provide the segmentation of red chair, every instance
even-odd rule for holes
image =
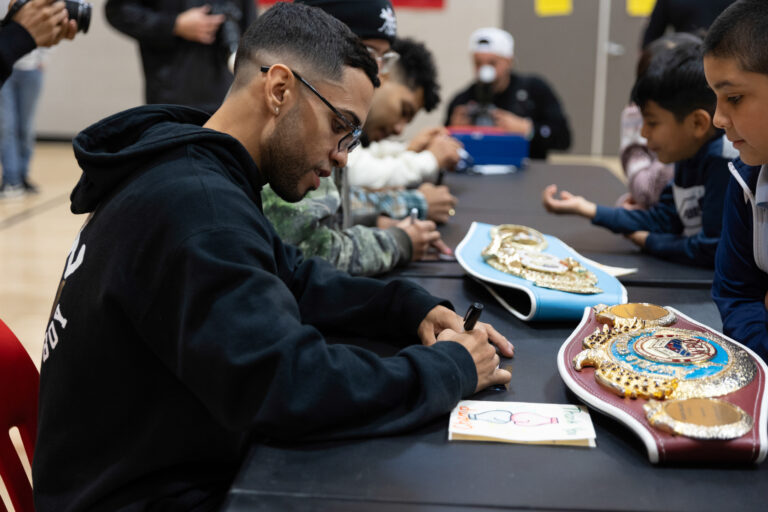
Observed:
[[[37,408],[39,385],[39,373],[23,346],[8,327],[0,320],[0,430],[0,475],[6,487],[16,512],[34,512],[32,489],[22,464],[10,438],[9,431],[13,426],[18,428],[28,459],[31,463],[33,455],[37,429]],[[5,510],[2,500],[0,500],[0,510]]]

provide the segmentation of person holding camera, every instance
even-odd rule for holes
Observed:
[[[514,61],[514,39],[508,32],[497,28],[480,28],[470,36],[470,49],[472,53],[477,76],[476,82],[453,98],[449,105],[445,126],[494,126],[507,132],[527,137],[530,141],[530,158],[545,159],[550,149],[566,150],[571,145],[571,135],[567,120],[556,95],[548,84],[540,77],[512,72]]]
[[[12,71],[13,65],[17,60],[37,47],[48,47],[57,44],[62,38],[73,39],[77,30],[77,23],[69,19],[64,1],[44,0],[30,0],[14,7],[19,0],[10,3],[10,9],[15,11],[4,19],[0,28],[0,86],[5,83]]]
[[[231,66],[240,36],[256,18],[256,6],[254,0],[211,0],[206,4],[193,0],[108,0],[105,7],[107,20],[114,28],[138,41],[145,78],[145,100],[147,104],[165,103],[186,105],[211,113],[220,106],[233,80]]]
[[[2,166],[2,182],[0,186],[0,199],[18,197],[38,190],[27,179],[29,164],[34,148],[35,139],[34,126],[34,115],[42,84],[43,47],[55,45],[63,38],[72,39],[78,29],[77,21],[69,16],[65,2],[49,0],[18,0],[10,3],[6,0],[0,0],[0,12],[7,12],[0,31],[0,116],[0,162]]]

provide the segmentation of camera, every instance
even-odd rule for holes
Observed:
[[[494,126],[493,111],[495,108],[493,104],[493,84],[496,77],[496,71],[494,67],[490,65],[485,65],[478,68],[477,79],[475,86],[475,96],[477,101],[470,104],[468,113],[473,125],[478,126]]]
[[[493,116],[493,111],[497,109],[493,104],[487,103],[470,102],[467,106],[467,113],[473,126],[495,126],[495,122]]]
[[[69,19],[77,21],[78,31],[86,33],[90,25],[92,9],[92,4],[82,0],[64,0]],[[30,0],[16,0],[10,7],[7,13],[0,23],[0,26],[5,26],[9,24],[17,14]]]
[[[79,32],[87,33],[90,25],[92,10],[92,4],[84,1],[85,0],[65,0],[65,4],[69,19],[76,21]]]
[[[222,48],[228,61],[231,70],[233,69],[234,59],[239,43],[241,32],[239,23],[242,17],[242,12],[234,3],[227,1],[228,2],[216,3],[212,5],[210,14],[221,14],[225,15],[225,20],[220,27],[217,36],[217,42]]]

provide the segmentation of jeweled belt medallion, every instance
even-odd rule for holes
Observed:
[[[509,224],[503,224],[493,228],[490,233],[492,241],[481,253],[487,263],[498,270],[533,282],[536,286],[574,293],[585,294],[598,294],[604,291],[596,286],[598,279],[594,273],[586,269],[580,262],[573,258],[562,258],[543,252],[547,245],[544,235],[535,229],[524,226]]]
[[[665,308],[657,305],[645,303],[626,303],[628,304],[607,305],[601,304],[594,306],[595,317],[598,322],[615,326],[638,319],[644,322],[645,326],[654,325],[668,326],[675,322],[676,318],[674,314]]]
[[[674,315],[657,306],[645,304],[627,304],[612,311],[604,305],[595,306],[596,318],[602,322],[611,320],[582,341],[583,350],[573,358],[573,368],[579,371],[588,366],[594,367],[596,381],[621,397],[652,400],[645,408],[648,419],[653,425],[668,431],[703,439],[725,439],[739,437],[751,429],[750,416],[733,404],[708,399],[731,394],[749,384],[757,373],[755,362],[742,348],[710,331],[698,331],[673,327]],[[673,405],[657,405],[652,401],[657,399]],[[631,312],[640,313],[639,317],[620,316]]]

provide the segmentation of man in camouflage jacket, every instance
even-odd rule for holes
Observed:
[[[382,273],[424,256],[429,245],[449,255],[450,251],[440,239],[432,221],[405,221],[398,223],[390,219],[403,219],[415,208],[418,219],[426,219],[429,213],[429,205],[425,194],[432,194],[447,204],[446,210],[455,205],[455,198],[448,193],[447,188],[425,185],[419,190],[397,190],[375,191],[348,186],[346,170],[335,170],[333,179],[322,180],[319,188],[311,192],[299,203],[288,203],[279,198],[268,186],[262,192],[264,211],[284,241],[299,246],[307,256],[319,256],[330,261],[338,268],[355,275],[372,275]],[[394,45],[402,55],[392,71],[383,79],[390,81],[391,88],[383,87],[378,91],[385,99],[373,104],[369,118],[382,120],[378,125],[366,123],[364,129],[369,139],[383,137],[400,132],[420,108],[432,109],[439,101],[431,55],[422,44],[400,39]],[[393,111],[409,104],[407,112]],[[429,69],[424,79],[424,68]]]

